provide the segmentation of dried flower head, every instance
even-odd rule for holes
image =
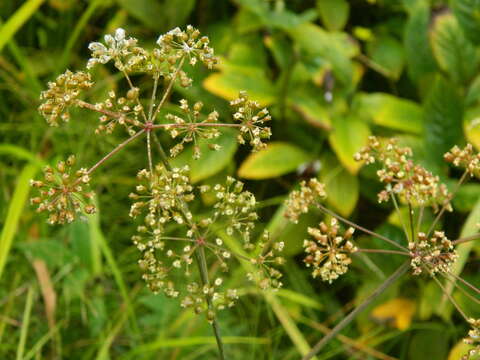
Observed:
[[[376,137],[370,136],[368,145],[355,155],[355,160],[359,161],[363,161],[368,164],[379,162],[382,168],[376,172],[382,183],[386,184],[385,190],[381,191],[378,195],[379,202],[388,201],[393,194],[398,195],[402,200],[415,206],[431,206],[436,212],[440,206],[445,206],[448,211],[452,210],[451,205],[449,203],[450,197],[447,188],[444,184],[439,183],[439,177],[434,175],[421,166],[414,163],[411,158],[412,152],[409,147],[398,147],[396,139],[390,139],[385,142],[381,142]]]
[[[70,114],[68,108],[73,105],[76,105],[76,101],[81,92],[93,86],[93,82],[91,80],[90,74],[80,71],[74,73],[69,70],[58,76],[54,82],[48,82],[48,90],[43,91],[40,96],[42,103],[39,107],[39,112],[43,115],[50,126],[58,126],[58,119],[68,122],[70,118]]]
[[[184,31],[177,27],[162,35],[158,38],[157,43],[160,48],[160,55],[167,58],[170,63],[174,63],[178,60],[187,57],[191,65],[195,65],[199,61],[205,64],[208,68],[212,68],[216,64],[217,60],[211,47],[209,47],[209,39],[205,36],[200,36],[200,31],[189,24],[185,31]]]
[[[104,36],[105,45],[99,42],[94,42],[90,43],[89,48],[91,52],[91,57],[88,61],[87,65],[87,69],[91,69],[97,64],[106,64],[113,59],[115,67],[121,71],[132,71],[148,58],[148,54],[146,50],[137,46],[137,39],[131,37],[127,38],[124,29],[118,28],[113,35],[108,34]]]
[[[307,181],[309,182],[303,181],[300,184],[300,189],[291,192],[285,203],[286,210],[285,215],[288,219],[297,224],[300,214],[308,212],[310,206],[314,205],[321,200],[326,198],[325,188],[324,184],[320,183],[317,178],[312,178]]]
[[[189,105],[187,100],[183,99],[180,102],[180,107],[185,117],[181,117],[171,114],[167,114],[165,119],[175,124],[165,129],[169,131],[172,138],[182,137],[182,141],[169,150],[172,157],[174,157],[183,151],[185,143],[193,142],[193,158],[198,159],[201,155],[198,140],[202,138],[207,139],[213,139],[220,136],[220,131],[216,128],[212,126],[198,126],[198,124],[215,124],[218,120],[218,112],[214,111],[208,114],[204,120],[200,120],[203,106],[203,102],[196,102],[191,108]],[[220,150],[220,146],[216,144],[212,144],[210,148],[213,150]]]
[[[471,318],[467,320],[471,326],[471,328],[468,333],[468,336],[462,340],[467,344],[474,346],[468,353],[462,356],[462,360],[468,360],[479,354],[480,354],[480,319],[475,319]]]
[[[78,213],[83,211],[87,214],[91,214],[95,212],[95,206],[91,203],[94,193],[87,190],[90,181],[90,177],[86,169],[83,168],[73,173],[72,167],[75,163],[75,156],[71,155],[66,161],[59,161],[54,169],[48,165],[44,170],[44,180],[31,180],[29,185],[40,190],[40,196],[31,198],[31,203],[39,206],[36,211],[41,212],[47,211],[50,214],[48,218],[48,223],[53,224],[60,224],[69,223],[73,221]]]
[[[456,260],[458,256],[451,241],[445,236],[444,232],[440,231],[435,231],[431,238],[427,238],[426,234],[422,232],[418,233],[418,240],[409,242],[408,247],[410,251],[411,258],[411,265],[413,269],[413,275],[419,275],[424,271],[433,276],[438,272],[448,273],[451,269],[451,267]]]
[[[271,129],[263,124],[271,120],[271,116],[266,108],[262,108],[258,102],[249,99],[247,94],[245,91],[241,91],[238,98],[230,102],[230,104],[236,111],[233,116],[234,120],[240,122],[242,126],[240,128],[240,133],[237,138],[239,143],[243,144],[248,140],[254,151],[260,150],[266,147],[266,144],[261,141],[264,139],[269,139],[271,135]]]
[[[462,150],[458,146],[454,146],[449,152],[445,153],[444,158],[447,162],[451,163],[457,167],[464,168],[467,173],[471,176],[480,177],[480,154],[475,152],[473,147],[471,144],[467,144]]]
[[[343,234],[339,232],[339,226],[335,217],[331,219],[330,227],[323,222],[320,223],[319,228],[308,228],[308,233],[316,240],[305,240],[303,245],[307,254],[304,260],[307,267],[313,267],[312,275],[315,279],[319,275],[322,280],[330,283],[341,275],[347,272],[351,261],[350,254],[358,250],[351,241],[354,230],[351,226]]]

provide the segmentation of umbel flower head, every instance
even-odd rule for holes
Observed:
[[[438,272],[449,273],[453,264],[456,260],[458,256],[451,241],[446,237],[443,231],[434,231],[434,232],[431,238],[427,238],[426,234],[422,232],[418,233],[418,239],[415,241],[410,241],[408,245],[411,257],[411,267],[412,265],[414,275],[419,275],[423,272],[426,272],[432,276]]]
[[[180,59],[186,57],[191,65],[195,65],[199,61],[203,62],[210,70],[216,64],[217,60],[211,47],[209,47],[209,39],[205,36],[200,37],[200,31],[189,24],[185,31],[184,31],[177,27],[158,38],[157,43],[160,48],[160,56],[168,58],[171,63],[175,62]]]
[[[368,140],[368,145],[355,155],[355,160],[364,162],[367,164],[378,162],[382,168],[376,172],[382,183],[386,184],[385,190],[381,191],[378,195],[379,202],[388,201],[393,194],[398,195],[402,200],[415,206],[430,206],[436,211],[442,206],[448,205],[445,208],[450,211],[453,210],[449,204],[450,197],[447,188],[444,184],[439,183],[439,178],[421,166],[414,163],[411,158],[412,152],[410,148],[406,147],[398,147],[396,139],[389,139],[385,142],[381,141],[372,135]]]
[[[317,178],[312,178],[307,181],[309,182],[303,181],[300,184],[300,189],[291,192],[285,203],[286,208],[285,217],[297,224],[300,214],[308,212],[310,206],[314,205],[321,200],[326,198],[325,188],[324,184],[320,183]]]
[[[139,264],[144,273],[143,277],[150,289],[154,292],[163,291],[168,297],[181,298],[180,302],[183,307],[192,307],[198,314],[209,308],[205,298],[210,298],[215,309],[220,310],[233,305],[238,297],[238,291],[234,289],[224,289],[222,277],[218,277],[211,283],[201,285],[200,273],[192,265],[198,251],[207,255],[207,260],[217,261],[223,273],[229,270],[228,264],[233,256],[242,261],[248,261],[255,265],[255,270],[247,275],[248,279],[257,282],[264,288],[279,288],[281,273],[270,265],[283,264],[283,260],[275,254],[284,247],[263,239],[258,246],[262,251],[250,257],[233,253],[225,246],[223,240],[216,234],[224,228],[227,236],[238,236],[243,239],[245,250],[252,250],[256,247],[251,244],[251,232],[254,228],[257,215],[254,210],[256,202],[252,193],[243,190],[243,184],[228,176],[225,185],[216,184],[213,188],[204,185],[196,187],[191,185],[187,176],[188,168],[169,170],[159,164],[152,173],[146,170],[140,171],[138,177],[142,182],[130,196],[135,201],[131,208],[130,215],[134,217],[144,214],[144,223],[138,227],[138,234],[131,238],[142,255]],[[190,212],[186,204],[194,199],[196,192],[203,193],[214,190],[216,201],[213,206],[213,211],[210,215],[198,217]],[[168,236],[166,224],[174,220],[180,227],[180,236]],[[182,273],[188,278],[187,285],[174,280]]]
[[[93,86],[93,82],[91,80],[90,74],[80,71],[74,73],[68,70],[63,74],[59,75],[54,82],[48,82],[48,89],[41,93],[40,98],[43,102],[39,107],[39,111],[45,118],[47,122],[50,126],[58,126],[58,119],[68,122],[70,118],[70,114],[68,111],[68,107],[76,104],[76,100],[81,92]]]
[[[323,281],[327,281],[330,283],[341,275],[346,273],[351,262],[350,254],[356,252],[357,248],[351,241],[354,230],[351,226],[343,233],[339,232],[339,226],[336,218],[332,218],[329,226],[322,222],[320,223],[319,228],[308,228],[308,232],[315,240],[304,240],[303,246],[307,255],[304,260],[307,267],[313,267],[312,275],[315,279],[318,275]]]
[[[247,140],[253,148],[253,151],[257,151],[266,147],[266,144],[261,141],[264,139],[269,139],[271,135],[271,129],[263,124],[271,120],[271,116],[266,108],[262,108],[258,102],[249,99],[247,94],[245,91],[241,91],[238,98],[230,102],[230,104],[236,111],[233,116],[234,120],[241,123],[240,132],[237,139],[240,144],[244,144]]]
[[[75,163],[75,156],[71,155],[66,161],[59,161],[55,168],[48,166],[44,168],[44,180],[31,180],[30,184],[35,188],[39,188],[40,196],[31,198],[31,204],[38,205],[37,212],[49,212],[48,223],[53,224],[63,224],[72,222],[78,213],[83,211],[88,214],[95,213],[95,207],[90,202],[95,193],[87,191],[90,177],[86,169],[83,168],[75,172],[71,169]]]
[[[480,154],[474,152],[474,148],[471,144],[467,144],[462,150],[457,146],[455,146],[448,152],[444,155],[444,160],[450,163],[457,167],[464,168],[467,173],[471,176],[480,177]]]
[[[184,150],[184,144],[193,142],[193,159],[199,159],[201,155],[200,148],[197,141],[202,138],[207,139],[213,139],[219,137],[220,133],[218,129],[212,126],[206,127],[198,126],[198,124],[213,124],[217,122],[219,114],[215,111],[211,112],[204,120],[200,121],[201,113],[203,106],[203,102],[196,102],[191,108],[189,105],[187,100],[183,99],[180,102],[180,107],[185,117],[181,117],[171,114],[167,114],[165,119],[175,124],[165,129],[169,131],[172,138],[182,137],[182,141],[169,150],[172,157],[178,156],[177,155]],[[212,143],[211,150],[220,150],[220,146]]]
[[[480,319],[475,319],[471,318],[467,320],[471,326],[471,328],[468,333],[468,336],[462,340],[467,344],[474,346],[468,353],[462,356],[462,360],[466,360],[473,359],[474,356],[480,354]]]

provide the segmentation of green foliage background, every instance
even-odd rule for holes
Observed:
[[[266,296],[245,285],[245,269],[239,267],[228,280],[245,294],[238,307],[220,314],[220,322],[226,342],[228,359],[298,359],[322,334],[322,325],[330,327],[395,268],[402,259],[374,255],[356,258],[350,272],[331,286],[312,279],[301,263],[301,249],[306,227],[319,222],[320,214],[309,215],[296,226],[285,224],[281,202],[301,178],[317,174],[327,186],[328,205],[337,212],[399,240],[403,236],[390,207],[376,204],[377,183],[372,169],[361,169],[352,157],[370,135],[395,136],[414,149],[417,160],[452,186],[458,174],[447,169],[441,155],[453,145],[469,142],[480,149],[480,2],[473,0],[289,0],[91,0],[5,0],[0,3],[0,266],[0,359],[214,359],[215,341],[205,320],[179,308],[176,302],[149,293],[140,279],[135,248],[129,243],[134,227],[128,216],[129,201],[126,196],[135,185],[135,171],[144,165],[143,144],[134,144],[120,156],[113,158],[96,176],[93,183],[99,197],[100,214],[62,228],[50,227],[28,207],[28,180],[36,175],[42,165],[75,153],[80,163],[91,164],[121,141],[121,134],[93,137],[96,116],[74,113],[68,126],[50,129],[36,111],[40,92],[47,82],[66,69],[82,69],[88,57],[87,44],[121,26],[147,46],[152,46],[160,33],[190,23],[209,36],[221,61],[217,71],[194,70],[194,87],[188,91],[178,88],[168,109],[181,97],[201,101],[228,119],[228,101],[244,90],[271,109],[273,138],[268,150],[252,155],[237,147],[233,137],[226,133],[222,139],[224,150],[192,163],[192,181],[211,183],[227,174],[242,177],[260,202],[263,226],[286,243],[285,289],[274,296]],[[397,298],[407,298],[417,309],[407,329],[395,328],[388,319],[374,318],[369,309],[343,333],[358,342],[357,347],[335,340],[317,359],[373,359],[459,359],[464,347],[456,345],[468,329],[431,282],[420,279],[404,279],[372,306]],[[455,214],[447,216],[444,226],[451,239],[472,234],[480,217],[480,185],[474,181],[462,189],[454,202]],[[478,254],[480,247],[469,243],[460,248],[461,260],[456,270],[471,282],[480,286]],[[93,102],[103,97],[109,89],[125,86],[105,68],[98,68],[96,76],[103,79],[89,95]],[[480,316],[480,309],[454,291],[455,298],[474,316]],[[143,90],[152,86],[138,78]],[[45,306],[55,296],[54,309]],[[360,240],[375,247],[374,239]],[[403,309],[393,308],[391,318]]]

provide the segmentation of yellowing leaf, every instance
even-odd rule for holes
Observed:
[[[406,330],[410,326],[412,318],[416,310],[416,304],[412,300],[404,298],[396,298],[388,301],[378,306],[371,311],[371,316],[376,320],[380,322],[386,322],[400,330]]]
[[[469,142],[473,144],[477,149],[480,149],[480,107],[476,107],[472,109],[467,111],[464,117],[463,127],[465,136]]]
[[[474,348],[474,346],[470,345],[464,343],[461,339],[451,350],[448,357],[448,360],[459,360],[463,358],[461,357],[465,355],[469,352],[468,351]],[[476,355],[476,356],[471,357],[468,359],[473,360],[478,360],[480,359],[480,355]]]
[[[351,174],[356,174],[361,166],[359,162],[355,161],[353,157],[355,153],[359,151],[362,147],[366,145],[370,134],[370,130],[367,124],[359,119],[351,117],[346,118],[334,118],[333,130],[330,132],[329,141],[339,160]]]
[[[243,162],[238,171],[238,176],[248,179],[265,179],[280,176],[295,170],[300,165],[312,159],[308,154],[301,149],[293,145],[282,142],[270,142],[266,149],[253,153]]]

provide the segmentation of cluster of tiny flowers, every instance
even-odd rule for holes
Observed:
[[[113,59],[115,67],[121,71],[132,71],[146,60],[148,57],[146,50],[137,46],[137,39],[133,38],[126,38],[126,34],[124,29],[118,28],[113,36],[109,34],[104,36],[105,45],[99,42],[94,42],[90,43],[89,48],[91,52],[91,57],[87,63],[87,69],[91,69],[97,64],[106,64]]]
[[[179,224],[183,224],[186,220],[190,220],[192,216],[191,213],[187,213],[186,218],[182,211],[185,202],[194,200],[193,188],[189,181],[188,174],[189,169],[188,166],[168,170],[162,165],[157,165],[152,173],[145,169],[138,172],[137,177],[143,183],[136,186],[136,192],[129,195],[131,199],[135,200],[130,209],[130,216],[134,218],[146,209],[148,212],[145,218],[145,223],[151,227],[162,229],[164,224],[172,219]]]
[[[474,152],[473,146],[471,144],[467,144],[462,150],[457,146],[455,146],[448,152],[444,155],[444,159],[448,162],[453,164],[454,166],[464,168],[470,176],[480,177],[480,154]]]
[[[115,91],[111,90],[108,97],[105,101],[94,105],[96,110],[101,112],[104,114],[99,117],[100,124],[95,131],[98,134],[104,132],[108,134],[113,132],[117,124],[124,126],[130,135],[134,135],[137,129],[141,127],[142,123],[138,118],[143,109],[141,103],[139,105],[137,101],[139,93],[139,88],[132,88],[127,92],[126,96],[117,98]],[[117,114],[123,114],[119,118]]]
[[[463,339],[464,343],[474,346],[468,353],[462,356],[462,360],[468,360],[479,354],[480,354],[480,319],[476,319],[470,318],[468,321],[472,328],[469,331],[467,337]]]
[[[317,178],[312,178],[307,181],[309,182],[303,181],[300,184],[300,189],[291,192],[285,204],[286,210],[285,217],[297,224],[299,216],[303,213],[307,213],[310,207],[322,199],[326,198],[325,188],[324,184],[320,183]]]
[[[50,214],[47,220],[49,224],[63,224],[72,222],[78,213],[83,211],[88,214],[95,213],[95,206],[88,202],[93,198],[94,194],[86,190],[89,184],[90,178],[86,169],[81,169],[75,172],[72,171],[72,167],[75,163],[75,158],[72,154],[66,161],[59,161],[54,169],[48,165],[44,170],[44,180],[31,180],[30,185],[35,188],[39,188],[40,196],[31,198],[31,204],[38,205],[37,212],[47,212]]]
[[[157,43],[160,48],[160,55],[167,58],[169,62],[174,63],[178,60],[187,57],[191,65],[195,65],[199,61],[205,64],[210,70],[216,64],[217,60],[211,47],[209,47],[209,39],[205,36],[200,36],[200,31],[189,25],[188,25],[185,31],[184,31],[177,27],[162,35],[158,38]]]
[[[58,76],[54,82],[48,82],[48,89],[42,92],[40,96],[42,103],[39,107],[39,111],[45,118],[47,122],[50,126],[58,126],[58,119],[68,122],[70,115],[68,111],[69,106],[76,105],[76,101],[81,92],[92,87],[93,83],[91,80],[90,74],[80,71],[74,73],[69,70]]]
[[[439,183],[439,178],[428,171],[421,166],[415,164],[411,158],[412,152],[410,148],[406,147],[398,147],[396,139],[390,139],[384,143],[380,141],[376,137],[370,136],[368,145],[355,155],[355,160],[359,161],[363,161],[368,164],[379,162],[382,168],[376,172],[382,183],[386,184],[386,189],[380,192],[378,195],[379,202],[389,201],[391,194],[396,194],[407,202],[421,206],[431,206],[437,212],[439,205],[445,206],[448,211],[452,210],[451,205],[449,203],[450,196],[445,185]]]
[[[221,135],[217,128],[210,126],[198,126],[198,124],[215,123],[218,121],[218,112],[214,111],[208,114],[205,120],[200,121],[201,113],[203,106],[203,102],[196,102],[191,108],[185,99],[180,100],[180,107],[186,118],[184,118],[171,114],[166,115],[167,120],[175,124],[165,129],[169,131],[172,138],[182,137],[182,141],[169,150],[172,157],[174,157],[183,151],[185,143],[193,142],[193,159],[199,159],[201,155],[200,148],[198,144],[198,138],[213,139]],[[211,144],[209,149],[216,150],[220,150],[221,147],[217,144]]]
[[[266,147],[266,144],[261,140],[265,139],[269,139],[271,135],[271,128],[264,126],[265,122],[271,121],[271,116],[266,108],[261,108],[259,103],[249,99],[247,93],[243,91],[241,91],[238,98],[230,102],[230,104],[235,110],[233,117],[235,121],[241,122],[240,132],[237,139],[240,144],[244,144],[248,140],[254,151],[258,151]]]
[[[351,263],[350,254],[356,252],[357,248],[350,240],[354,232],[352,227],[348,228],[343,234],[339,232],[339,226],[336,218],[331,219],[330,227],[323,222],[319,223],[319,228],[308,228],[308,233],[316,240],[305,240],[303,245],[307,254],[304,260],[307,267],[313,267],[312,277],[320,276],[323,281],[331,282],[348,271],[348,267]]]
[[[253,245],[250,243],[251,231],[255,226],[255,221],[259,218],[255,211],[256,201],[254,196],[251,192],[243,190],[243,183],[229,176],[226,180],[226,184],[222,185],[218,184],[213,187],[217,201],[213,206],[214,210],[213,218],[214,222],[221,217],[225,218],[226,231],[228,235],[233,235],[235,232],[243,238],[245,249],[251,249]]]
[[[458,256],[451,241],[445,236],[444,232],[440,231],[435,231],[430,239],[427,238],[426,234],[422,232],[418,233],[418,237],[417,241],[409,242],[408,246],[411,258],[411,265],[413,269],[413,275],[419,275],[425,271],[433,276],[435,274],[439,272],[448,273],[451,269],[451,267],[456,260]]]

